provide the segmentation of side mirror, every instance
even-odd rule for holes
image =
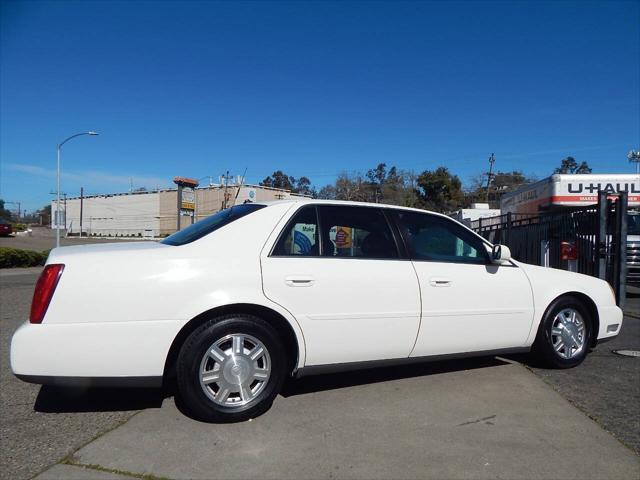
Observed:
[[[503,245],[497,244],[493,246],[491,254],[493,262],[499,264],[507,262],[511,259],[511,253],[509,247]]]

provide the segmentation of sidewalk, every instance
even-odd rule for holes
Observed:
[[[214,425],[196,422],[184,416],[170,398],[160,409],[143,411],[118,428],[93,441],[71,456],[68,465],[59,465],[40,475],[37,479],[88,478],[103,479],[146,475],[176,479],[223,479],[346,478],[352,479],[387,478],[505,478],[628,479],[640,476],[640,458],[565,400],[543,381],[519,364],[480,359],[474,361],[480,368],[470,369],[474,363],[422,366],[402,372],[390,370],[376,374],[364,372],[303,379],[294,383],[288,397],[278,397],[271,411],[252,421],[238,424]],[[86,471],[81,465],[92,466]]]

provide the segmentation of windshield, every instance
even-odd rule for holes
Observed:
[[[265,207],[266,205],[245,204],[232,207],[221,211],[169,236],[159,243],[170,245],[178,246],[190,243],[205,236],[222,227],[240,218]]]
[[[627,222],[627,235],[640,235],[640,213],[631,214],[630,212],[627,217],[628,221]]]

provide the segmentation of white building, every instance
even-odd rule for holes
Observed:
[[[501,213],[500,209],[490,209],[488,203],[473,203],[470,209],[462,209],[449,216],[468,226],[470,226],[472,222],[481,218],[485,218],[499,216]]]
[[[95,195],[60,199],[60,222],[56,222],[56,200],[52,201],[52,228],[66,229],[68,235],[101,236],[124,237],[156,237],[171,234],[177,230],[177,188],[161,190]],[[194,221],[199,220],[227,207],[246,202],[274,200],[298,195],[286,190],[246,184],[244,185],[213,185],[196,189],[196,206]],[[192,218],[188,216],[181,216],[181,229],[192,223]]]

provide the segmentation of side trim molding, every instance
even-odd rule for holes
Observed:
[[[330,364],[306,366],[297,370],[294,374],[296,378],[307,376],[356,370],[369,369],[420,363],[486,356],[490,356],[530,352],[531,347],[518,347],[516,348],[511,348],[471,352],[415,357],[400,358],[387,360],[378,360],[337,364]]]

